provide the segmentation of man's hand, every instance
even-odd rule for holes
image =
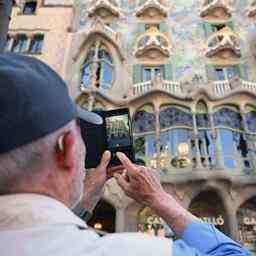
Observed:
[[[111,157],[111,153],[109,151],[105,151],[103,155],[100,163],[98,167],[87,171],[86,174],[84,185],[84,193],[80,206],[90,212],[92,212],[95,207],[101,198],[103,194],[103,189],[107,179],[107,167]]]
[[[159,180],[153,170],[145,167],[136,165],[131,162],[123,153],[117,153],[118,158],[119,158],[123,165],[123,167],[128,171],[122,175],[118,173],[115,173],[114,176],[119,184],[127,195],[135,200],[140,203],[148,205],[154,205],[162,196],[165,192],[162,187]]]
[[[148,168],[140,166],[134,164],[122,153],[118,153],[117,155],[126,170],[126,174],[122,175],[115,173],[114,176],[121,187],[128,196],[139,202],[147,205],[170,226],[177,235],[181,235],[186,227],[188,225],[198,219],[190,213],[185,209],[175,200],[173,196],[165,192],[161,185],[159,180],[154,172]]]

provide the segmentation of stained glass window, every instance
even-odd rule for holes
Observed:
[[[151,132],[155,132],[156,122],[156,118],[154,113],[150,113],[144,110],[139,110],[135,115],[133,121],[133,129],[134,133],[140,133]]]
[[[252,132],[256,133],[256,111],[252,111],[246,114],[246,120],[249,131]]]
[[[196,119],[197,127],[200,128],[209,128],[211,127],[210,122],[209,114],[205,113],[201,114],[196,114]]]
[[[214,119],[214,125],[217,126],[225,127],[230,128],[242,130],[242,119],[240,113],[235,111],[228,108],[221,108],[221,109],[215,112],[213,117]]]
[[[167,108],[166,108],[160,112],[160,125],[161,129],[178,126],[184,126],[192,128],[193,126],[193,120],[192,113],[189,112],[177,107],[169,107]]]

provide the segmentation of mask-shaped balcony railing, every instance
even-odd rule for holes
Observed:
[[[136,12],[136,16],[139,17],[148,11],[149,11],[148,15],[153,17],[156,13],[155,12],[155,10],[159,12],[162,16],[167,17],[168,15],[168,9],[157,0],[147,0],[146,2],[137,8]]]
[[[88,11],[89,18],[90,17],[96,16],[96,14],[99,10],[99,15],[103,18],[105,15],[107,10],[111,15],[116,17],[120,17],[121,13],[119,7],[111,1],[109,0],[98,0],[95,2],[96,1],[92,1],[92,6]]]
[[[240,59],[241,55],[240,40],[238,35],[231,30],[230,28],[226,27],[221,30],[215,33],[208,39],[206,52],[206,56],[210,58],[215,57],[221,54],[221,58],[233,57],[231,56],[231,54]],[[223,54],[221,53],[226,52]]]
[[[254,17],[256,14],[256,1],[253,1],[249,8],[248,9],[247,13],[249,17]]]
[[[200,16],[203,18],[213,19],[226,20],[230,19],[232,16],[232,12],[233,10],[227,0],[205,0],[202,9],[200,13]]]

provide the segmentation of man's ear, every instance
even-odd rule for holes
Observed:
[[[58,139],[56,147],[56,152],[57,164],[63,169],[69,169],[74,167],[75,166],[76,156],[76,140],[75,133],[72,131],[70,131],[66,133],[61,135]]]

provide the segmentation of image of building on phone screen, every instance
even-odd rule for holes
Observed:
[[[130,145],[129,125],[129,122],[128,115],[119,115],[121,116],[117,116],[107,117],[106,120],[107,140],[107,141],[109,148],[118,147],[124,147]]]

